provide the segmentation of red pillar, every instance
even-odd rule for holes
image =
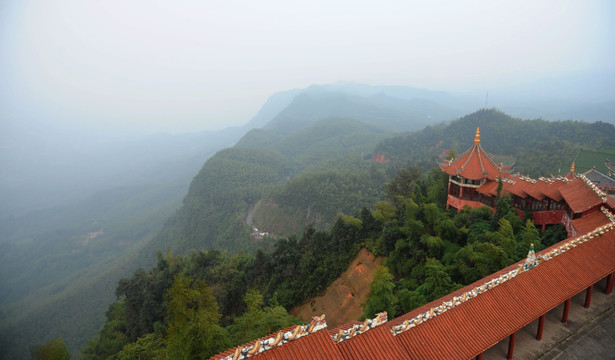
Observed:
[[[513,358],[514,345],[515,343],[516,333],[512,333],[509,338],[509,342],[507,359],[509,359],[509,360]]]
[[[571,299],[567,299],[565,302],[564,306],[564,310],[562,318],[562,323],[567,323],[568,319],[570,304]]]
[[[614,273],[612,273],[608,275],[607,280],[607,284],[605,290],[605,294],[607,294],[607,295],[611,293],[613,289],[613,285],[614,277],[615,279]]]
[[[537,332],[536,339],[540,341],[542,339],[542,335],[544,327],[545,317],[546,314],[539,317],[539,321],[538,328]]]
[[[477,355],[475,359],[478,360],[482,360],[483,358],[483,353],[481,353]]]
[[[585,308],[589,308],[590,306],[592,293],[593,291],[593,285],[591,285],[587,288],[586,293],[586,297],[584,306]]]

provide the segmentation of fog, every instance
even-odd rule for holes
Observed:
[[[611,1],[551,1],[471,2],[437,1],[431,3],[399,1],[369,2],[345,1],[336,2],[324,1],[294,2],[280,1],[239,2],[185,1],[145,1],[16,0],[2,2],[0,10],[0,116],[4,122],[48,122],[97,131],[142,133],[199,131],[243,124],[253,116],[270,95],[278,91],[340,81],[348,81],[380,85],[401,85],[445,91],[489,91],[528,84],[537,80],[567,76],[584,76],[589,89],[603,77],[597,74],[613,71],[615,32],[612,20],[615,6]]]
[[[575,111],[599,102],[613,111],[614,91],[615,26],[612,21],[615,5],[610,1],[523,1],[497,2],[483,1],[385,2],[329,1],[290,2],[284,1],[237,2],[187,1],[150,1],[12,0],[0,2],[0,196],[6,206],[8,193],[21,210],[56,204],[51,201],[26,206],[18,191],[33,195],[33,183],[46,185],[35,196],[38,200],[60,183],[67,189],[55,197],[65,199],[72,188],[92,189],[105,181],[99,175],[100,167],[88,159],[104,158],[107,167],[116,160],[102,154],[122,140],[120,148],[131,149],[142,147],[143,135],[163,133],[177,134],[213,130],[246,124],[273,93],[317,84],[358,83],[377,85],[398,85],[449,92],[468,103],[499,107],[515,116],[560,119],[583,117],[588,113]],[[70,181],[60,176],[49,176],[52,171],[72,173]],[[536,103],[549,104],[553,110],[537,107]],[[603,106],[593,112],[604,118]],[[121,177],[105,172],[105,176],[117,180]],[[0,208],[0,214],[15,213]]]

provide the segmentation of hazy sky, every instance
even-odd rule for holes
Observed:
[[[282,1],[92,0],[0,0],[0,114],[2,122],[22,122],[31,119],[89,125],[97,128],[176,132],[218,128],[246,123],[271,94],[278,91],[340,81],[349,81],[381,85],[403,85],[441,90],[469,90],[504,84],[513,84],[541,77],[583,71],[613,71],[615,55],[615,1],[357,1]]]

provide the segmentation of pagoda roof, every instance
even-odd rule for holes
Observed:
[[[502,172],[508,173],[510,169],[499,164],[484,150],[480,144],[480,131],[478,127],[477,129],[473,146],[468,149],[458,157],[447,162],[438,164],[442,170],[450,175],[457,175],[467,179],[476,180],[480,180],[485,179],[494,180],[499,177]]]

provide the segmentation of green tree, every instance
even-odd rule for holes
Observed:
[[[98,336],[88,341],[86,346],[81,351],[81,359],[86,360],[104,359],[120,351],[126,344],[130,343],[130,340],[126,334],[127,319],[126,319],[124,298],[110,305],[106,314],[107,320],[104,325]]]
[[[431,258],[427,258],[425,265],[425,272],[426,278],[424,283],[419,286],[416,290],[419,294],[423,295],[427,301],[431,301],[441,297],[453,291],[460,286],[452,281],[450,275],[447,273],[446,268],[441,262],[436,259]]]
[[[517,246],[514,234],[513,229],[510,223],[507,219],[501,218],[499,221],[499,229],[495,235],[495,239],[494,243],[502,248],[505,252],[509,259],[509,262],[512,263],[516,258]]]
[[[173,285],[167,292],[168,314],[169,321],[167,331],[168,335],[166,341],[168,358],[182,360],[207,358],[229,347],[228,332],[217,323],[221,316],[218,311],[218,306],[215,301],[210,289],[203,281],[196,281],[193,285],[193,280],[179,275],[175,277]]]
[[[34,346],[31,350],[32,360],[69,360],[70,356],[64,342],[63,338],[55,338],[57,339],[50,340],[47,344]]]
[[[519,238],[517,250],[517,259],[520,259],[526,256],[529,250],[531,245],[533,244],[536,252],[542,249],[540,234],[538,230],[535,226],[532,220],[527,219],[524,227],[520,233]]]
[[[396,314],[397,304],[397,300],[394,294],[394,289],[393,276],[385,266],[381,266],[376,269],[373,281],[370,286],[370,290],[364,309],[365,318],[373,318],[378,313],[386,310],[388,314]]]
[[[386,186],[387,194],[387,198],[393,202],[397,206],[400,199],[408,198],[412,197],[414,192],[414,188],[416,181],[420,178],[421,174],[421,170],[415,167],[409,167],[408,169],[404,169],[400,171],[396,177]]]
[[[233,324],[227,327],[231,338],[234,345],[245,343],[272,333],[292,325],[301,323],[300,319],[290,316],[284,308],[276,304],[269,307],[264,307],[263,296],[258,290],[250,290],[244,295],[244,300],[247,306],[247,311],[239,317],[236,317]]]
[[[136,342],[125,345],[123,349],[112,358],[115,360],[139,360],[143,359],[154,360],[166,360],[164,344],[164,339],[155,334],[151,333],[139,338]]]

